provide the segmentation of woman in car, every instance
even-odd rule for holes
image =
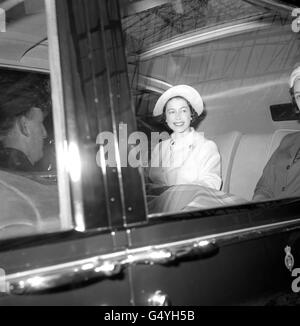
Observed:
[[[175,185],[192,184],[219,190],[222,184],[220,173],[221,169],[220,156],[216,144],[212,141],[206,139],[203,134],[195,130],[192,126],[193,124],[203,112],[203,101],[200,94],[192,87],[185,85],[177,85],[167,90],[158,100],[154,108],[153,116],[161,116],[163,120],[173,132],[170,138],[156,145],[152,153],[149,174],[150,179],[154,184],[169,186]]]
[[[300,195],[300,135],[299,131],[294,133],[291,133],[284,137],[280,144],[271,157],[264,169],[261,177],[256,186],[253,197],[253,201],[265,200],[277,198],[286,198]],[[292,72],[289,80],[289,84],[292,101],[297,110],[300,110],[300,63],[296,67]]]

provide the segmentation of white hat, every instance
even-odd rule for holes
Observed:
[[[296,80],[300,79],[300,66],[298,66],[298,67],[294,69],[290,76],[289,83],[290,88],[292,88],[293,87]]]
[[[203,111],[203,101],[201,95],[193,87],[186,85],[178,85],[170,88],[162,94],[156,103],[156,104],[153,111],[153,116],[157,116],[161,115],[166,104],[169,100],[175,97],[179,96],[184,98],[190,103],[193,108],[197,113],[200,116]]]

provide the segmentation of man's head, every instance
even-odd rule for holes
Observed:
[[[6,96],[2,96],[0,103],[0,139],[3,146],[20,150],[26,155],[33,165],[43,157],[43,148],[44,140],[47,136],[47,133],[43,123],[45,112],[49,108],[50,102],[50,89],[44,76],[39,76],[29,80],[20,84],[14,85],[15,92],[8,91]]]
[[[22,149],[27,156],[33,165],[40,160],[43,156],[44,139],[47,137],[47,132],[43,123],[44,119],[44,115],[41,109],[36,107],[32,107],[26,115],[19,117],[16,122],[15,127],[18,134],[18,137],[24,145]]]

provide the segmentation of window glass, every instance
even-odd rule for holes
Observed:
[[[215,27],[229,22],[236,21],[268,13],[269,11],[261,7],[254,6],[246,2],[239,0],[192,0],[170,1],[159,1],[160,5],[152,4],[155,2],[133,1],[124,10],[123,27],[126,33],[128,48],[135,52],[144,51],[160,42],[168,40],[174,37],[206,27]]]
[[[182,211],[201,210],[217,207],[246,204],[253,202],[299,197],[298,157],[299,119],[296,101],[292,102],[289,92],[290,75],[298,61],[300,48],[299,37],[292,29],[292,18],[290,12],[254,5],[246,1],[233,1],[229,0],[183,1],[162,1],[159,5],[150,7],[142,1],[131,2],[123,13],[122,21],[128,61],[128,69],[138,129],[142,138],[147,137],[142,155],[149,215]],[[272,119],[273,106],[282,110],[281,118]],[[285,154],[276,150],[280,144],[288,147]],[[292,159],[285,157],[293,147]]]
[[[1,204],[0,221],[0,240],[15,237],[60,231],[72,227],[60,220],[59,207],[59,196],[57,178],[55,140],[48,56],[48,45],[44,1],[27,4],[22,6],[12,3],[5,7],[6,20],[2,21],[2,29],[0,35],[0,86],[1,90],[0,101],[0,200]]]

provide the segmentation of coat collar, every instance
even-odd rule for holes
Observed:
[[[297,153],[300,148],[300,133],[295,133],[294,137],[291,139],[292,143],[292,146],[289,147],[289,152],[291,159],[294,159]]]

